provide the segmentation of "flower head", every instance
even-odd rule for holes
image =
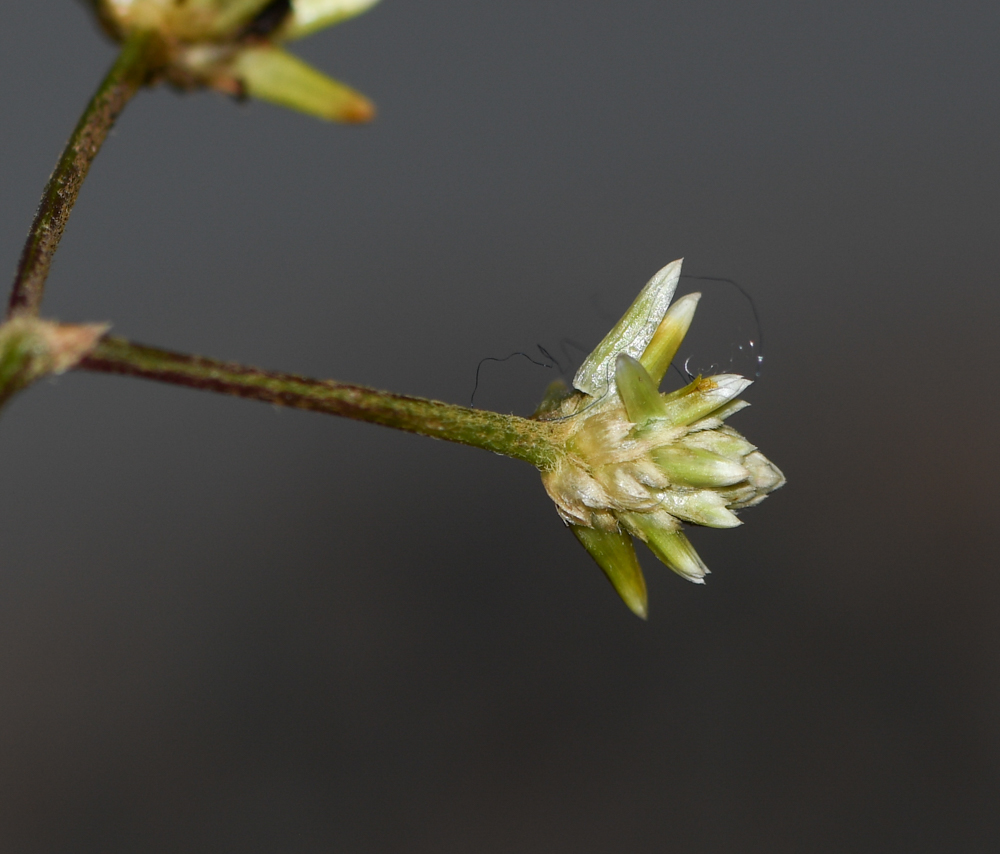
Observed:
[[[357,15],[374,5],[377,0],[90,0],[104,29],[116,40],[123,40],[134,30],[150,30],[158,34],[164,55],[159,70],[170,83],[182,89],[209,87],[233,96],[260,98],[331,121],[360,122],[371,120],[375,108],[368,99],[283,50],[281,44]]]
[[[640,538],[661,561],[686,579],[702,584],[708,571],[682,530],[682,522],[724,529],[741,524],[735,512],[758,503],[786,482],[781,472],[741,435],[723,422],[749,404],[736,398],[752,381],[731,373],[697,378],[683,388],[662,395],[658,388],[691,323],[701,294],[689,294],[670,305],[680,274],[680,260],[660,270],[646,286],[626,314],[584,362],[574,378],[575,393],[551,393],[535,417],[562,423],[566,453],[541,477],[561,517],[595,559],[628,606],[643,618],[647,610],[646,586],[630,537]]]

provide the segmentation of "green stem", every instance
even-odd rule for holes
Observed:
[[[137,345],[117,337],[107,337],[78,365],[78,369],[133,376],[266,402],[271,404],[332,414],[484,449],[529,462],[541,469],[551,468],[561,454],[552,424],[518,417],[385,392],[366,387],[275,372]]]
[[[147,32],[135,32],[128,37],[115,63],[99,86],[76,126],[46,187],[22,253],[8,307],[8,317],[23,315],[37,315],[53,258],[87,172],[119,114],[145,81],[150,71],[158,46],[155,36]]]

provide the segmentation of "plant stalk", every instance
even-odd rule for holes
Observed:
[[[153,33],[141,31],[131,34],[125,42],[116,61],[96,91],[77,124],[45,189],[21,256],[8,307],[7,318],[38,314],[51,264],[71,212],[89,169],[114,123],[128,102],[148,78],[159,48],[158,40]]]
[[[480,448],[528,462],[543,470],[554,466],[561,453],[553,424],[484,410],[473,409],[421,398],[399,395],[361,386],[276,372],[138,345],[121,338],[109,337],[103,339],[92,352],[80,361],[77,369],[132,376],[265,402],[270,404],[327,413]]]

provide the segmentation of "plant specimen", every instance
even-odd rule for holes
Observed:
[[[692,321],[699,296],[692,293],[671,304],[680,274],[680,261],[664,267],[648,283],[629,310],[581,366],[570,387],[553,385],[538,410],[529,418],[442,403],[344,383],[275,372],[144,346],[107,334],[108,326],[58,324],[39,317],[49,267],[87,171],[118,115],[142,87],[163,82],[184,90],[210,88],[235,97],[260,98],[328,120],[351,123],[371,120],[375,110],[367,98],[294,57],[283,44],[367,10],[376,0],[89,0],[105,32],[122,44],[119,57],[87,106],[47,186],[21,258],[0,337],[0,405],[43,376],[73,369],[123,374],[365,421],[493,451],[535,465],[560,516],[598,563],[629,608],[646,617],[646,587],[631,540],[642,539],[662,562],[687,579],[702,583],[707,570],[682,531],[682,523],[724,528],[739,524],[736,512],[757,503],[785,482],[779,470],[724,421],[747,404],[736,399],[750,381],[732,374],[696,378],[684,387],[662,395],[658,388]]]

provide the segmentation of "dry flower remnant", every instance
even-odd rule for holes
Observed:
[[[723,422],[749,404],[737,398],[752,381],[733,374],[699,377],[683,388],[661,395],[658,387],[691,324],[700,294],[689,294],[670,305],[680,274],[680,260],[663,268],[651,279],[626,314],[584,362],[574,378],[574,389],[553,388],[535,418],[559,423],[566,448],[555,466],[542,472],[543,482],[561,517],[600,566],[627,605],[642,618],[647,614],[646,586],[630,537],[640,538],[665,565],[687,579],[702,584],[708,571],[682,530],[682,522],[723,529],[741,524],[735,512],[757,504],[786,481],[780,471],[739,433]]]
[[[206,87],[234,96],[259,98],[324,119],[345,122],[364,122],[374,117],[374,106],[367,98],[285,51],[281,45],[359,14],[374,5],[377,0],[90,0],[106,33],[122,42],[137,31],[151,31],[158,37],[163,56],[158,65],[161,76],[182,90]]]

